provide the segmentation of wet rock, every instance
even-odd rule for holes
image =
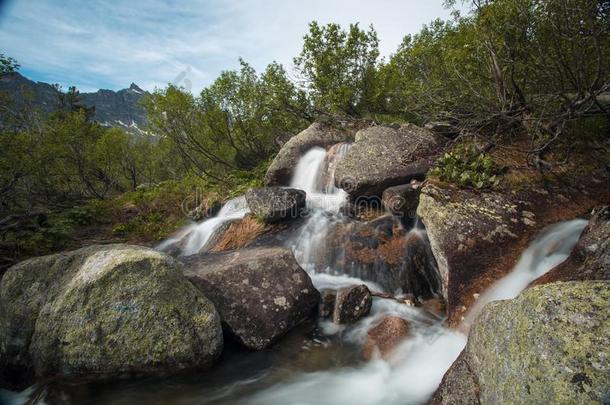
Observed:
[[[413,220],[416,216],[416,211],[419,201],[419,194],[421,187],[421,183],[415,180],[414,180],[408,184],[390,187],[383,191],[382,200],[384,207],[397,216],[405,220]]]
[[[333,314],[333,322],[337,324],[349,324],[354,323],[369,313],[372,305],[372,297],[368,288],[364,285],[358,285],[341,288],[337,292],[335,306]]]
[[[610,280],[610,206],[601,206],[593,211],[588,225],[583,232],[577,244],[569,257],[566,261],[535,281],[533,284],[543,284],[556,281],[583,280]]]
[[[320,291],[321,298],[320,299],[318,314],[320,318],[328,318],[332,316],[334,312],[336,300],[336,291],[334,290],[327,289]]]
[[[438,403],[456,403],[451,400],[459,396],[458,392],[450,393],[460,386],[470,387],[463,390],[471,397],[475,392],[480,403],[601,403],[608,397],[608,370],[610,363],[610,283],[606,281],[571,281],[553,283],[534,287],[525,291],[516,299],[489,303],[483,310],[471,330],[467,345],[459,359],[446,374],[436,396]]]
[[[440,318],[444,317],[446,314],[446,306],[444,300],[440,298],[430,298],[432,299],[425,300],[421,303],[421,307],[430,313]]]
[[[363,356],[365,360],[370,360],[378,352],[382,358],[387,358],[396,346],[410,334],[410,327],[409,322],[401,318],[392,316],[383,318],[381,322],[368,331],[367,340],[363,350]]]
[[[249,190],[245,195],[247,203],[251,211],[257,218],[261,218],[266,223],[275,223],[284,220],[298,218],[305,207],[306,203],[306,193],[301,190],[289,188],[275,187],[268,187],[264,188],[258,188]]]
[[[403,184],[413,179],[423,179],[446,141],[444,137],[437,135],[430,131],[410,124],[406,124],[399,127],[383,126],[370,127],[359,131],[356,135],[355,143],[345,157],[338,163],[335,174],[335,181],[337,186],[344,189],[354,199],[359,197],[380,196],[387,187]]]
[[[192,210],[187,213],[188,218],[194,221],[200,221],[206,218],[209,218],[215,216],[221,210],[222,206],[221,202],[215,201],[210,206],[206,200],[204,202]]]
[[[516,190],[477,191],[429,181],[421,190],[417,212],[426,228],[426,232],[443,284],[442,290],[447,306],[449,324],[456,327],[461,321],[465,313],[476,300],[476,296],[486,290],[491,284],[511,271],[518,261],[521,254],[546,226],[565,220],[569,220],[586,215],[591,208],[610,198],[609,191],[601,186],[602,182],[593,176],[591,181],[581,177],[570,181],[580,181],[579,187],[588,189],[586,193],[575,187],[567,187],[563,184],[548,183],[543,186],[538,185]]]
[[[290,184],[294,169],[297,165],[299,158],[308,150],[314,147],[321,147],[326,148],[337,143],[352,141],[357,130],[369,124],[363,121],[347,121],[330,123],[315,122],[306,129],[293,137],[284,144],[268,169],[265,178],[265,185],[270,186],[286,186]]]
[[[479,389],[476,377],[471,371],[465,360],[465,354],[463,351],[454,362],[444,376],[438,388],[430,401],[430,405],[442,405],[440,404],[453,405],[459,404],[468,405],[476,405],[480,404],[479,397]]]
[[[327,242],[316,251],[316,262],[322,268],[341,268],[351,275],[378,283],[387,291],[398,294],[412,294],[423,299],[431,298],[441,293],[441,282],[431,250],[425,234],[420,232],[407,232],[398,220],[390,215],[386,215],[375,220],[367,222],[348,221],[338,222],[332,225],[327,237]]]
[[[232,252],[193,257],[186,259],[186,275],[214,304],[219,312],[226,332],[248,348],[259,350],[269,346],[294,327],[310,317],[317,307],[319,300],[319,295],[306,272],[298,265],[291,251],[284,248],[249,248]]]
[[[24,376],[39,376],[62,375],[96,377],[116,377],[133,373],[150,374],[188,368],[208,367],[221,352],[223,343],[220,319],[212,303],[185,278],[178,263],[168,256],[148,248],[124,245],[92,246],[74,251],[31,259],[13,266],[5,275],[0,285],[0,357],[3,364],[0,369]]]

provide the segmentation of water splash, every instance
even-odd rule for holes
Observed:
[[[178,248],[181,256],[186,256],[204,252],[210,249],[215,236],[220,229],[228,222],[242,219],[249,211],[248,205],[244,196],[240,196],[230,200],[225,204],[215,217],[209,218],[198,223],[190,224],[182,229],[173,237],[167,239],[156,246],[156,250],[168,251],[174,248]]]

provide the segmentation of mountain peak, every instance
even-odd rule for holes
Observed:
[[[144,93],[144,92],[139,86],[132,82],[130,85],[129,90],[132,90],[138,93]]]

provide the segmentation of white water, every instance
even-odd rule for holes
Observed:
[[[379,404],[419,404],[427,402],[440,383],[444,374],[465,346],[467,339],[466,335],[443,327],[426,315],[424,311],[391,300],[375,298],[371,314],[354,325],[336,325],[328,321],[319,322],[323,334],[339,336],[341,340],[361,345],[365,343],[368,330],[387,316],[398,316],[410,322],[412,334],[385,360],[378,356],[371,361],[355,368],[343,368],[320,372],[303,373],[262,391],[247,399],[246,404],[334,404],[338,405]],[[579,237],[587,221],[576,220],[561,223],[546,229],[526,250],[512,272],[492,286],[487,293],[483,294],[469,315],[475,317],[485,303],[499,299],[513,298],[532,281],[566,259]],[[317,250],[326,243],[326,234],[333,221],[342,220],[336,215],[337,209],[332,211],[322,209],[318,207],[291,246],[299,262],[308,272],[317,288],[332,288],[366,282],[342,274],[341,269],[328,269],[323,273],[317,271],[315,260]],[[310,187],[308,192],[317,192],[315,186],[323,174],[319,172],[323,167],[321,150],[314,150],[304,156],[292,182],[292,186]],[[417,226],[413,232],[426,232]]]
[[[488,302],[515,298],[518,294],[532,282],[556,266],[565,261],[576,244],[588,221],[580,219],[562,222],[548,227],[535,239],[521,256],[516,266],[508,275],[497,281],[480,296],[475,304],[471,307],[462,324],[468,329],[482,309]]]
[[[206,251],[209,248],[208,243],[222,225],[229,221],[233,221],[243,218],[249,211],[244,195],[230,200],[225,204],[215,217],[209,218],[197,223],[191,224],[185,227],[174,236],[160,243],[156,248],[158,250],[166,250],[174,246],[180,247],[181,255],[186,256]]]

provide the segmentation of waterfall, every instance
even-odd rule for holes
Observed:
[[[276,404],[291,403],[314,404],[322,403],[345,404],[422,404],[427,402],[440,383],[443,376],[465,346],[468,336],[455,330],[448,329],[437,323],[433,324],[422,322],[422,314],[418,308],[412,308],[389,300],[375,300],[371,314],[346,331],[344,326],[326,328],[326,333],[342,333],[345,339],[363,343],[369,328],[385,316],[398,316],[409,321],[412,327],[412,333],[392,354],[388,360],[377,358],[360,367],[300,374],[283,383],[261,391],[248,399],[248,404]],[[565,260],[577,242],[588,221],[574,220],[553,225],[542,232],[530,245],[511,272],[493,285],[470,311],[469,317],[475,317],[484,304],[494,300],[514,298],[531,282]]]
[[[514,269],[506,276],[497,281],[482,294],[466,315],[463,325],[466,329],[470,326],[485,304],[492,301],[510,299],[514,298],[533,281],[561,263],[567,258],[577,242],[588,221],[580,219],[562,222],[548,227],[533,241],[522,255]]]
[[[180,255],[186,256],[204,252],[210,249],[215,237],[225,224],[243,218],[249,211],[244,195],[230,200],[225,204],[215,217],[206,219],[198,223],[190,224],[182,229],[173,237],[167,239],[159,244],[155,249],[163,251],[169,251],[176,248],[180,251]]]
[[[319,288],[330,285],[336,286],[364,283],[364,281],[341,274],[343,278],[333,278],[323,274],[326,269],[318,269],[321,257],[328,247],[328,232],[335,224],[345,220],[339,213],[340,208],[345,204],[347,196],[346,192],[334,186],[334,172],[339,161],[349,150],[352,144],[346,143],[339,143],[330,148],[328,152],[321,148],[315,147],[311,149],[300,159],[291,182],[291,187],[301,189],[307,192],[307,203],[309,210],[309,217],[306,223],[289,243],[299,264],[310,274],[315,285]]]

